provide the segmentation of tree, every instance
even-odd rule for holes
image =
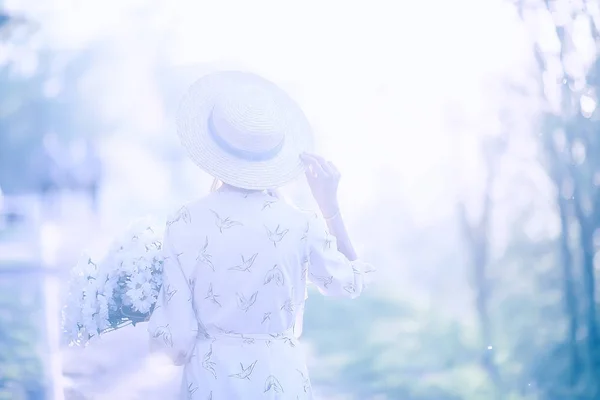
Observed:
[[[492,194],[498,171],[499,163],[507,145],[507,138],[505,134],[497,137],[484,137],[483,142],[483,148],[485,172],[485,178],[482,194],[480,215],[473,217],[469,216],[467,203],[463,200],[458,201],[458,213],[459,223],[466,242],[467,251],[469,252],[472,271],[472,285],[475,292],[475,307],[479,323],[480,334],[484,349],[481,358],[481,365],[498,391],[497,398],[502,398],[504,391],[502,377],[493,355],[492,322],[489,311],[489,302],[492,291],[492,285],[487,275],[487,269],[489,262],[489,253],[491,226],[491,216],[493,212]]]
[[[600,141],[597,134],[598,122],[595,96],[599,87],[596,80],[598,59],[594,53],[595,63],[588,65],[583,56],[585,52],[575,41],[576,27],[587,23],[589,37],[598,47],[599,41],[598,30],[588,8],[593,2],[577,3],[557,0],[535,3],[518,2],[518,7],[524,22],[534,13],[547,13],[554,18],[553,31],[559,45],[558,53],[543,47],[537,36],[534,49],[539,71],[540,92],[545,102],[543,121],[540,139],[545,150],[548,173],[556,185],[556,201],[561,220],[562,236],[560,242],[564,287],[565,311],[569,319],[569,331],[567,340],[570,356],[570,373],[569,386],[574,387],[583,385],[593,397],[600,393],[598,386],[599,362],[600,350],[599,346],[594,263],[594,238],[600,222],[600,189],[597,184],[600,168]],[[585,334],[585,347],[579,355],[578,333],[583,327]],[[583,290],[579,300],[576,294],[580,286]],[[585,353],[585,366],[580,363]],[[574,266],[581,272],[575,272]]]

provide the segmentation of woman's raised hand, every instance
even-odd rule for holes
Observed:
[[[313,196],[325,218],[331,217],[338,213],[339,209],[337,195],[338,186],[341,176],[335,165],[320,156],[315,154],[303,153],[301,158],[306,167],[306,176]]]

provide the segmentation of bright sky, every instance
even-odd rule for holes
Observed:
[[[448,125],[448,105],[461,111],[472,129],[488,129],[494,125],[496,107],[502,100],[490,82],[504,75],[522,75],[530,50],[513,9],[503,0],[439,0],[422,2],[339,2],[305,1],[294,3],[269,1],[237,2],[199,2],[193,6],[173,8],[171,17],[177,26],[172,54],[179,64],[189,64],[217,60],[223,65],[246,66],[284,85],[302,104],[314,125],[324,153],[335,161],[354,185],[345,185],[344,197],[360,204],[368,199],[370,184],[379,183],[381,170],[387,171],[396,178],[395,186],[404,191],[427,213],[431,212],[430,203],[440,196],[440,186],[445,177],[443,169],[453,147],[452,129]]]
[[[144,73],[139,67],[155,48],[166,50],[175,65],[197,65],[207,63],[221,67],[242,67],[258,72],[287,89],[302,105],[313,124],[323,153],[338,164],[349,184],[343,186],[343,201],[360,207],[373,194],[372,185],[381,183],[382,175],[395,180],[393,187],[406,195],[408,204],[416,214],[429,215],[436,212],[430,207],[448,188],[448,165],[457,154],[476,170],[476,151],[468,147],[457,146],[456,131],[449,123],[448,116],[461,120],[470,134],[497,129],[497,111],[504,99],[498,90],[501,77],[524,78],[529,57],[529,45],[514,10],[504,0],[442,0],[397,2],[381,0],[361,2],[306,0],[295,2],[267,0],[183,1],[122,1],[84,2],[73,0],[52,0],[47,2],[8,0],[8,7],[24,7],[44,21],[47,40],[66,48],[81,47],[96,37],[113,36],[127,49],[119,73],[126,76],[126,87],[122,83],[106,88],[105,108],[122,108],[127,104],[139,104],[138,113],[129,119],[148,119],[157,114],[151,102],[139,103],[139,99],[150,99]],[[147,179],[156,179],[154,174],[146,174]]]

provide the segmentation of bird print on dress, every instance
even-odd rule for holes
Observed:
[[[253,265],[258,253],[254,253],[251,257],[247,259],[242,255],[241,257],[242,263],[233,267],[229,268],[229,270],[237,271],[252,272],[251,270],[250,270]]]
[[[269,284],[272,280],[278,286],[284,286],[285,281],[283,272],[277,264],[273,267],[273,268],[269,270],[265,276],[264,282],[264,286],[265,285]]]
[[[263,211],[267,209],[270,209],[272,205],[278,201],[277,199],[268,199],[263,202],[263,205],[261,210]]]
[[[221,327],[214,325],[215,329],[221,334],[226,335],[238,335],[240,334],[232,330],[227,330]]]
[[[145,249],[147,252],[154,249],[157,250],[161,250],[162,248],[162,242],[157,240],[149,244],[147,244],[145,245]]]
[[[244,191],[246,192],[243,192],[242,196],[245,200],[246,199],[250,196],[250,194],[253,192],[249,191]]]
[[[289,313],[292,314],[294,313],[295,308],[292,297],[291,299],[286,300],[284,304],[281,306],[280,310],[284,310]]]
[[[188,286],[192,292],[195,290],[196,279],[195,277],[191,277],[187,279],[188,285]]]
[[[298,370],[297,370],[301,377],[302,381],[303,389],[305,393],[308,393],[311,388],[310,382],[309,378],[305,376],[305,375],[302,371]]]
[[[172,334],[168,324],[167,324],[163,326],[158,326],[151,335],[152,339],[157,339],[162,338],[163,341],[167,347],[171,348],[173,347],[173,343]]]
[[[290,296],[284,303],[279,310],[283,310],[287,312],[292,315],[293,315],[296,309],[297,304],[294,302],[295,296],[295,292],[294,288],[292,288]]]
[[[271,375],[269,376],[268,376],[265,382],[265,386],[264,393],[266,393],[270,391],[280,394],[284,392],[283,388],[279,381],[275,376]]]
[[[268,319],[269,321],[272,313],[270,312],[265,312],[267,313],[264,313],[261,324],[264,324]]]
[[[237,299],[238,308],[246,312],[253,306],[256,301],[258,293],[258,291],[256,291],[248,298],[245,297],[244,294],[240,293],[236,293]]]
[[[221,307],[221,305],[219,301],[216,299],[220,296],[219,295],[215,295],[213,291],[213,286],[212,282],[210,282],[208,290],[207,295],[205,298],[205,300],[209,300],[214,304],[220,307]]]
[[[222,233],[226,230],[236,226],[243,226],[243,222],[233,220],[229,217],[223,218],[215,211],[214,210],[210,210],[214,215],[216,219],[215,223],[220,232],[221,233]]]
[[[245,379],[250,380],[250,378],[253,372],[255,366],[258,361],[259,360],[255,360],[253,363],[246,367],[244,367],[242,363],[240,363],[241,371],[241,372],[234,374],[229,375],[229,377],[240,379]]]
[[[269,334],[273,340],[283,340],[283,342],[288,344],[291,347],[295,347],[295,343],[291,343],[289,342],[291,341],[293,342],[293,339],[289,337],[285,336],[285,334],[280,332],[281,333]],[[266,340],[264,341],[267,347],[268,347],[272,344],[272,340]]]
[[[366,264],[364,270],[361,272],[364,274],[369,274],[377,271],[369,264]]]
[[[242,334],[240,334],[241,339],[244,344],[253,344],[255,343],[255,339],[250,337],[246,337]]]
[[[151,227],[147,227],[146,230],[153,234],[155,233],[153,229]],[[139,236],[135,235],[133,236],[132,237],[132,241],[136,241],[139,240]],[[169,221],[167,221],[167,225],[169,225]]]
[[[187,280],[189,291],[189,293],[188,302],[192,303],[192,307],[194,307],[193,303],[195,289],[196,279],[195,277],[189,277]],[[195,308],[194,309],[194,311],[196,311]]]
[[[201,264],[206,265],[214,272],[215,268],[212,262],[212,255],[207,253],[209,242],[208,236],[206,236],[205,242],[203,246],[199,252],[196,258],[196,262]]]
[[[182,221],[187,224],[191,223],[191,214],[189,210],[186,206],[184,206],[180,208],[176,214],[175,218],[172,219],[167,222],[167,226],[170,226],[180,221]]]
[[[330,249],[333,239],[331,235],[330,235],[328,231],[325,232],[325,233],[324,250]]]
[[[302,261],[301,277],[300,275],[301,281],[305,282],[308,275],[309,260],[307,255],[303,262]]]
[[[353,283],[349,283],[343,287],[345,291],[346,291],[351,294],[357,293],[356,292],[357,289],[355,284]]]
[[[169,304],[173,297],[177,292],[177,289],[175,288],[170,284],[166,284],[165,290],[164,293],[165,297],[164,302],[165,302],[165,306]]]
[[[198,386],[196,386],[192,383],[191,382],[188,386],[187,391],[187,396],[188,400],[192,400],[196,391],[198,390]]]
[[[319,282],[323,285],[324,288],[328,288],[328,287],[333,281],[333,276],[322,276],[316,275],[311,273],[311,277],[312,276],[314,281]]]
[[[284,337],[283,341],[291,347],[293,348],[296,347],[296,344],[293,338],[288,337]]]
[[[97,264],[94,263],[90,257],[88,260],[88,263],[86,264],[93,266],[96,270],[97,268]],[[134,238],[137,238],[137,236],[134,236]]]
[[[277,225],[276,230],[272,231],[267,227],[265,226],[269,240],[273,243],[274,247],[277,247],[277,243],[281,242],[282,240],[289,231],[289,229],[280,230],[280,225]]]
[[[201,364],[204,369],[209,372],[213,375],[215,379],[217,379],[216,368],[215,370],[216,364],[212,359],[213,348],[211,344],[209,350],[203,357],[202,362]]]
[[[308,240],[308,236],[310,231],[310,222],[307,221],[303,233],[302,231],[301,241],[305,242]]]
[[[269,334],[272,338],[278,340],[276,339],[280,339],[284,337],[284,334],[282,333],[275,333],[273,334]]]

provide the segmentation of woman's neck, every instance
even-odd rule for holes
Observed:
[[[245,189],[222,183],[216,191],[219,192],[232,192],[248,194],[261,193],[265,193],[271,196],[281,200],[282,197],[278,190],[274,189],[272,190],[266,189],[268,190],[257,190]]]
[[[222,183],[218,190],[219,191],[239,192],[244,193],[255,193],[262,192],[262,190],[257,190],[245,189],[237,187],[224,183]]]

